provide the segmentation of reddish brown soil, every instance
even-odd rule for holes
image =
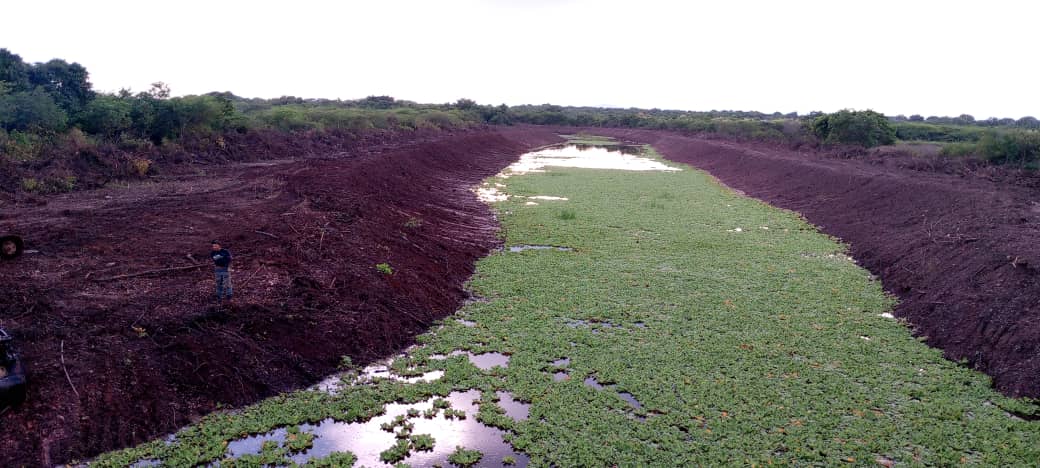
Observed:
[[[453,312],[465,295],[462,285],[472,272],[475,261],[499,243],[494,215],[468,189],[506,166],[527,148],[560,140],[549,131],[523,128],[400,137],[342,146],[325,157],[207,167],[206,176],[179,169],[184,176],[0,205],[0,232],[23,235],[29,248],[41,251],[0,264],[0,323],[18,339],[31,383],[28,402],[2,415],[0,466],[51,465],[146,441],[173,431],[221,405],[245,405],[276,393],[309,385],[334,371],[342,355],[361,363],[398,351],[437,319]],[[234,255],[235,303],[227,308],[211,305],[213,281],[207,253],[211,237],[221,239]],[[189,266],[198,261],[203,267],[121,279],[107,278],[148,270]],[[296,147],[267,149],[263,157],[286,157]],[[394,271],[390,276],[375,270],[378,263],[388,263]]]
[[[797,152],[759,145],[711,141],[660,132],[594,129],[590,131],[652,144],[668,159],[704,169],[728,185],[774,205],[799,212],[825,232],[848,242],[854,257],[882,280],[885,289],[901,298],[894,314],[909,320],[917,336],[926,337],[928,344],[942,349],[948,359],[960,361],[993,377],[995,389],[1013,396],[1040,397],[1040,229],[1040,191],[1034,188],[1036,175],[989,168],[955,174],[943,174],[949,165],[928,166],[907,164],[905,160],[887,161],[865,153],[865,159],[848,159],[848,155]]]

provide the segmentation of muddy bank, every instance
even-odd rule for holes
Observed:
[[[883,164],[870,157],[865,161],[758,146],[695,139],[658,132],[622,130],[596,130],[600,133],[652,144],[667,158],[706,170],[728,185],[772,204],[802,213],[809,221],[851,245],[852,254],[864,266],[879,276],[887,290],[901,298],[895,314],[910,321],[917,336],[926,337],[927,343],[944,351],[946,357],[992,375],[997,390],[1013,396],[1040,397],[1040,243],[1040,205],[1037,190],[1022,185],[1005,183],[1016,175],[993,168],[977,174],[949,174]]]
[[[465,295],[462,287],[477,260],[499,244],[493,214],[468,188],[508,165],[529,147],[560,141],[548,130],[520,128],[432,135],[350,147],[305,160],[277,159],[273,152],[257,158],[274,161],[208,166],[205,174],[189,171],[172,178],[135,183],[126,188],[109,188],[0,204],[0,232],[20,233],[35,252],[0,264],[0,323],[18,339],[31,381],[28,403],[3,414],[0,461],[5,466],[54,464],[85,458],[106,450],[136,444],[174,430],[219,407],[244,405],[277,393],[310,385],[333,371],[344,354],[361,364],[404,347],[433,321],[453,312]],[[207,253],[209,239],[218,237],[234,254],[235,304],[218,308],[211,303],[213,281]],[[121,276],[163,268],[170,270],[134,277]]]

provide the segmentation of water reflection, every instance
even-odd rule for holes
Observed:
[[[476,354],[468,351],[456,350],[447,355],[439,354],[430,355],[429,359],[434,360],[439,360],[446,359],[447,357],[464,355],[468,357],[469,361],[475,366],[482,370],[489,370],[495,367],[508,367],[509,359],[508,355],[496,352],[491,352]]]
[[[548,250],[569,251],[573,251],[573,248],[567,247],[556,246],[546,245],[518,245],[508,247],[508,252],[521,252],[529,250]]]
[[[453,392],[445,398],[450,404],[452,410],[465,412],[465,419],[447,419],[442,411],[432,418],[420,417],[408,417],[409,409],[423,413],[434,410],[433,399],[414,404],[403,404],[393,403],[386,405],[386,413],[362,423],[343,423],[327,420],[315,426],[301,424],[301,430],[316,435],[311,449],[292,457],[292,461],[302,464],[311,459],[325,457],[334,452],[350,452],[359,457],[356,466],[386,466],[379,454],[395,444],[395,434],[381,429],[382,423],[391,423],[399,416],[405,416],[413,425],[411,434],[430,434],[435,440],[433,451],[424,452],[412,452],[401,462],[414,466],[448,465],[447,458],[458,446],[483,452],[482,465],[499,465],[504,457],[514,457],[518,466],[526,466],[529,460],[526,455],[514,451],[512,447],[503,440],[504,431],[484,425],[476,420],[480,395],[478,389],[464,392]]]
[[[522,155],[519,161],[511,165],[501,175],[505,177],[535,172],[544,172],[544,168],[548,166],[639,171],[677,171],[681,169],[668,166],[658,161],[641,156],[642,152],[642,147],[611,146],[609,147],[567,144]]]

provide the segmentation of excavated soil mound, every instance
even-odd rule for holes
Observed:
[[[894,314],[909,320],[917,336],[925,337],[928,344],[942,349],[947,358],[965,363],[993,377],[995,389],[1012,396],[1040,397],[1040,234],[1040,193],[1028,183],[1011,183],[1022,178],[1017,172],[988,168],[975,174],[948,174],[883,164],[875,159],[867,161],[783,150],[762,145],[727,143],[680,136],[664,132],[596,129],[589,131],[652,144],[668,159],[704,169],[729,186],[774,205],[799,212],[825,232],[845,241],[859,263],[881,278],[885,289],[901,298]]]
[[[474,263],[499,243],[494,215],[469,189],[511,163],[527,148],[560,140],[548,130],[521,128],[422,136],[421,140],[330,154],[328,158],[210,166],[204,176],[190,174],[152,182],[0,205],[0,233],[19,234],[34,253],[0,263],[0,323],[16,337],[29,373],[29,401],[2,414],[0,465],[51,465],[134,444],[173,431],[221,405],[244,405],[283,391],[304,387],[333,372],[344,354],[360,364],[403,348],[437,319],[453,312],[464,297],[463,282],[472,274]],[[233,253],[234,304],[214,306],[212,270],[208,255],[210,238],[220,239]],[[385,263],[393,274],[375,268]]]

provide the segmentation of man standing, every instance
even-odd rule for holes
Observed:
[[[232,258],[231,254],[227,249],[223,249],[220,243],[216,239],[212,243],[211,259],[212,257],[215,266],[216,294],[216,299],[218,303],[225,298],[229,302],[231,301],[233,292],[229,269]]]

